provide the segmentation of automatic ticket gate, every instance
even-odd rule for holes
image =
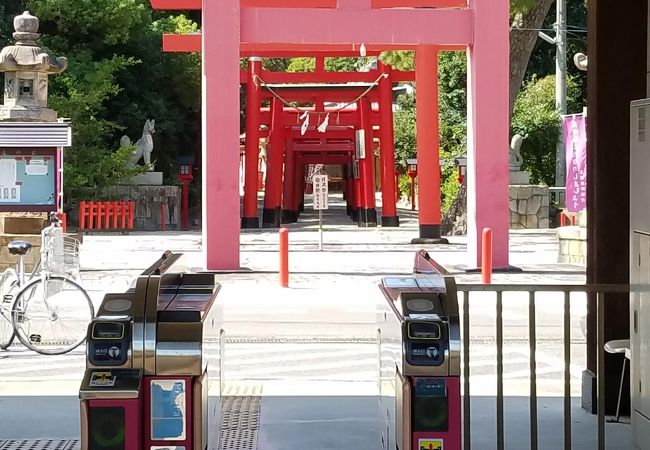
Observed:
[[[379,312],[380,380],[380,413],[385,425],[382,435],[382,447],[389,450],[461,450],[461,431],[460,354],[461,346],[457,294],[454,278],[443,276],[441,268],[431,261],[425,252],[419,252],[416,256],[415,273],[411,276],[389,277],[382,279],[380,287],[386,300]]]
[[[81,450],[204,450],[217,448],[220,413],[220,383],[222,336],[221,327],[221,309],[216,299],[220,287],[212,274],[183,272],[182,255],[166,252],[158,261],[139,276],[133,288],[124,293],[106,295],[96,317],[89,326],[87,340],[87,367],[80,389],[81,419]]]

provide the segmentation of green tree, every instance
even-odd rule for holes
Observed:
[[[132,176],[135,172],[125,164],[132,149],[118,149],[121,135],[128,134],[134,142],[139,138],[146,118],[156,118],[155,151],[156,168],[164,172],[167,183],[175,181],[175,157],[178,152],[199,152],[201,142],[200,123],[200,56],[187,54],[163,54],[160,49],[162,32],[189,32],[198,30],[197,24],[183,16],[165,17],[155,21],[148,0],[22,0],[10,0],[0,5],[0,24],[10,22],[10,17],[27,8],[41,19],[42,45],[52,53],[69,57],[69,67],[63,74],[51,77],[50,104],[63,117],[71,118],[73,126],[73,146],[65,151],[65,190],[67,203],[75,203],[79,199],[100,197],[104,188]],[[6,44],[8,36],[0,34],[1,44]],[[0,33],[8,28],[0,25]]]
[[[557,138],[560,130],[560,118],[555,107],[555,75],[551,75],[538,79],[534,77],[526,84],[520,93],[515,104],[512,125],[512,134],[518,133],[524,137],[521,153],[524,160],[523,169],[530,171],[532,183],[543,183],[551,186],[555,185],[555,158]],[[580,91],[573,79],[569,78],[568,82],[567,97],[569,111],[577,112],[581,111]]]
[[[466,150],[467,134],[466,118],[467,114],[466,83],[466,59],[464,54],[459,52],[442,52],[439,57],[439,114],[440,156],[444,163],[442,170],[442,207],[445,212],[455,197],[459,189],[455,159],[465,154]],[[416,138],[416,104],[415,97],[411,95],[403,95],[398,98],[398,110],[394,116],[396,162],[404,168],[407,159],[415,157],[417,145]],[[383,57],[384,61],[403,70],[411,70],[413,63],[413,54],[405,52],[388,52]],[[409,183],[402,183],[402,189],[410,189]]]
[[[355,72],[367,62],[367,58],[343,57],[333,57],[329,58],[325,58],[325,71],[350,72]],[[316,64],[315,58],[305,57],[300,57],[296,58],[292,58],[288,64],[287,71],[292,72],[311,72],[315,70]]]
[[[512,116],[515,100],[522,86],[532,52],[538,40],[538,30],[542,27],[551,6],[557,0],[510,0],[511,10],[510,55],[510,75],[509,79],[510,85],[510,118]]]

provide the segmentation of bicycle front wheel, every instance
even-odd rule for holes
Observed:
[[[14,330],[11,317],[11,308],[15,294],[18,292],[19,282],[19,278],[17,273],[14,269],[8,268],[0,276],[0,349],[5,350],[10,346],[14,339]]]
[[[85,340],[88,325],[94,316],[94,308],[90,298],[85,290],[78,284],[69,278],[58,276],[49,276],[35,279],[23,287],[16,297],[12,309],[12,321],[15,332],[21,343],[30,349],[41,354],[52,355],[64,354],[79,346]]]

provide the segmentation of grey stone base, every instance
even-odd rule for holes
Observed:
[[[158,231],[162,229],[161,223],[163,210],[160,205],[164,205],[165,230],[180,230],[181,188],[177,186],[113,186],[107,190],[107,195],[110,199],[130,201],[135,201],[136,207],[134,226],[135,230],[142,231]]]
[[[509,174],[509,185],[528,185],[530,182],[530,177],[528,172],[522,171],[513,171],[511,170]]]
[[[130,184],[141,186],[162,186],[163,182],[163,172],[146,172],[141,174],[137,175],[130,180]]]
[[[587,229],[579,226],[565,226],[557,229],[559,244],[559,251],[558,262],[572,264],[586,265],[587,247]]]
[[[509,192],[510,229],[545,229],[549,227],[549,204],[550,198],[548,186],[524,185],[510,185]]]
[[[38,122],[57,122],[57,112],[50,109],[37,107],[29,108],[22,106],[3,107],[0,107],[0,121],[6,120],[11,121]]]

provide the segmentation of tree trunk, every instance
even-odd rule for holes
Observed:
[[[512,115],[515,101],[521,87],[531,55],[537,41],[539,32],[537,30],[541,28],[548,13],[551,6],[557,0],[537,0],[536,5],[525,13],[518,13],[513,16],[511,25],[510,38],[510,84],[509,88],[510,96],[510,118]]]
[[[538,38],[538,31],[542,26],[551,6],[557,0],[537,0],[536,5],[525,13],[514,14],[511,25],[510,38],[509,109],[510,117],[512,117],[515,101],[521,88],[530,58]],[[466,234],[466,204],[467,190],[464,184],[446,215],[443,217],[442,230],[443,234]]]
[[[467,220],[466,203],[467,185],[465,180],[452,204],[442,220],[442,235],[463,235],[467,234]]]

